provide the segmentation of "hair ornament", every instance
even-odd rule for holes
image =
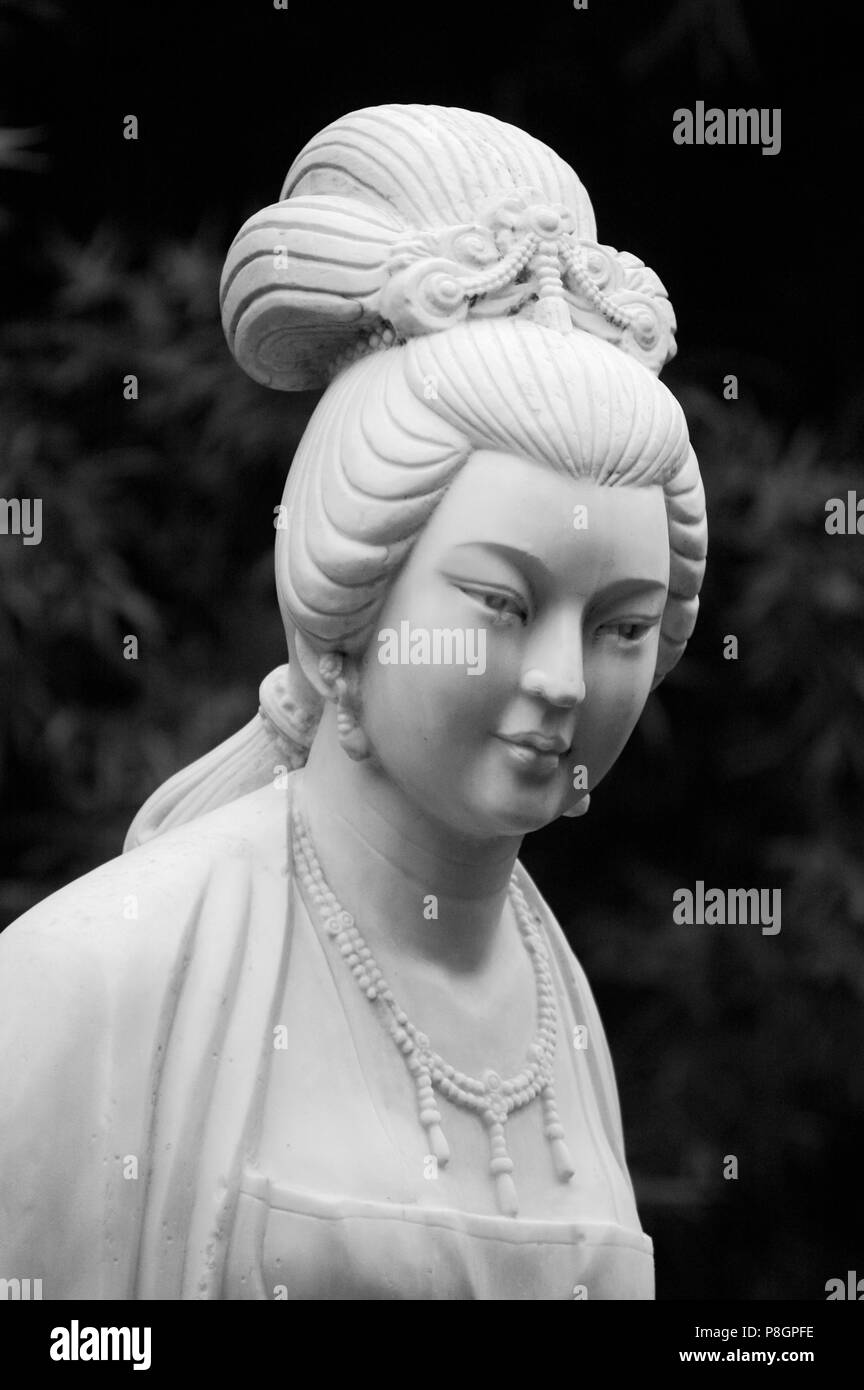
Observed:
[[[657,374],[675,352],[675,318],[662,281],[635,256],[578,236],[568,207],[542,202],[530,188],[487,205],[477,223],[433,230],[396,241],[387,265],[388,279],[379,297],[379,313],[402,339],[448,328],[469,317],[501,317],[515,314],[563,332],[578,328],[608,339]]]
[[[634,255],[599,243],[566,203],[550,201],[539,188],[526,186],[482,199],[472,221],[411,227],[404,216],[344,195],[297,193],[258,212],[240,230],[226,257],[220,293],[224,331],[235,359],[258,382],[282,390],[319,388],[357,358],[419,336],[443,331],[468,319],[518,317],[565,333],[578,329],[606,339],[658,374],[675,353],[675,317],[661,279]]]
[[[259,715],[271,736],[289,757],[293,765],[301,766],[306,757],[298,757],[298,750],[308,750],[313,740],[318,721],[317,713],[311,712],[294,690],[294,671],[291,663],[284,663],[267,674],[259,688]]]

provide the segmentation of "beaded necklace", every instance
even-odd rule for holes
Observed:
[[[509,1115],[541,1096],[544,1128],[558,1180],[567,1183],[575,1172],[555,1103],[553,1064],[557,1033],[557,1009],[547,950],[514,873],[509,883],[509,898],[535,975],[538,1026],[521,1071],[507,1080],[488,1068],[478,1080],[454,1068],[432,1049],[427,1035],[417,1029],[399,1005],[355,923],[354,917],[341,906],[327,883],[296,801],[292,809],[292,852],[299,876],[322,918],[328,939],[342,956],[360,988],[375,1009],[404,1058],[416,1088],[420,1122],[427,1134],[430,1149],[440,1168],[448,1164],[450,1153],[435,1096],[436,1091],[453,1103],[478,1114],[487,1128],[490,1148],[489,1170],[495,1182],[497,1201],[503,1215],[518,1215],[518,1199],[512,1176],[513,1164],[507,1149],[505,1127]]]

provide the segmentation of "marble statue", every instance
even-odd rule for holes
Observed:
[[[579,818],[628,739],[650,693],[681,656],[695,623],[707,545],[704,492],[681,408],[657,376],[674,351],[675,317],[660,279],[635,256],[598,242],[589,196],[573,170],[538,140],[487,115],[432,106],[388,105],[350,113],[313,137],[292,165],[279,200],[247,221],[227,253],[220,296],[229,349],[254,380],[279,390],[326,387],[293,460],[276,520],[276,581],[289,658],[262,682],[259,712],[242,731],[159,789],[134,819],[123,854],[42,902],[0,936],[0,1277],[42,1278],[45,1299],[652,1299],[653,1243],[641,1228],[626,1163],[616,1084],[604,1031],[584,973],[518,855],[523,836],[567,815],[579,855]]]

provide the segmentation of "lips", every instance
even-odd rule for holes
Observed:
[[[559,772],[563,755],[567,752],[569,745],[563,735],[551,735],[541,734],[534,731],[527,731],[509,735],[497,735],[508,751],[508,755],[513,765],[526,775],[544,780],[557,776]]]
[[[532,731],[509,734],[501,734],[497,736],[505,742],[546,754],[553,753],[559,756],[567,751],[569,744],[563,735],[546,735]]]

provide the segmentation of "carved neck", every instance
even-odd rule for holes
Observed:
[[[303,775],[298,802],[329,885],[343,907],[354,915],[372,951],[381,943],[389,952],[437,963],[454,972],[469,974],[482,968],[491,959],[500,932],[508,885],[521,842],[518,836],[473,842],[430,816],[390,780],[373,758],[358,763],[348,758],[338,742],[334,710],[325,708]]]

